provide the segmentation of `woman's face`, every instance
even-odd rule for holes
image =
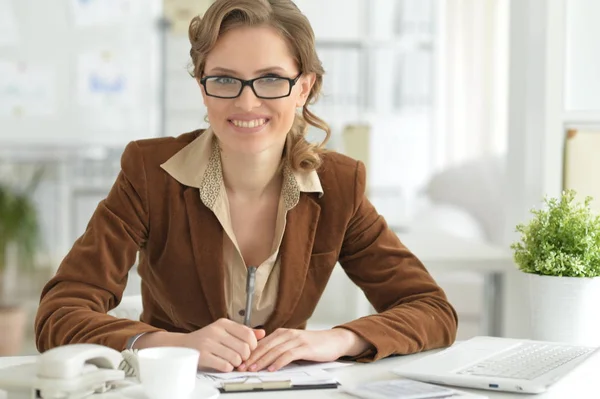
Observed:
[[[295,79],[300,71],[286,42],[274,28],[266,27],[243,27],[232,29],[221,36],[214,47],[207,56],[203,76],[217,76],[206,81],[208,91],[201,85],[204,103],[207,108],[209,121],[224,150],[237,153],[258,154],[265,151],[282,152],[286,136],[292,125],[297,108],[304,105],[314,82],[314,74],[302,74],[293,87],[290,96],[276,99],[259,99],[248,85],[244,87],[239,97],[227,99],[212,97],[206,93],[237,93],[240,83],[227,78],[236,78],[244,80],[266,77],[254,83],[259,95],[279,94],[284,90],[286,95],[290,84],[275,78],[280,77]]]

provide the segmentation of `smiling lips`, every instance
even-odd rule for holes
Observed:
[[[244,128],[255,128],[260,127],[264,125],[268,122],[268,120],[264,118],[259,118],[261,119],[247,120],[237,120],[233,119],[229,121],[237,127]]]

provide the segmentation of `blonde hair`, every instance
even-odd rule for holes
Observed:
[[[286,148],[284,156],[293,170],[316,170],[322,163],[321,155],[325,152],[324,146],[330,138],[331,130],[325,122],[310,111],[308,106],[317,100],[322,86],[324,71],[316,51],[314,33],[308,20],[291,0],[216,0],[202,17],[198,16],[194,17],[189,25],[190,54],[193,66],[192,76],[197,79],[201,79],[205,65],[206,57],[221,35],[234,28],[244,26],[270,26],[276,29],[288,43],[296,62],[302,73],[314,73],[316,77],[315,82],[302,109],[302,113],[296,115],[292,126],[287,136]],[[324,131],[326,136],[320,144],[309,143],[305,137],[310,125]]]

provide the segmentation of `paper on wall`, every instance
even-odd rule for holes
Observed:
[[[140,1],[128,0],[71,0],[71,8],[75,26],[80,27],[84,27],[108,25],[125,20],[130,17],[134,17],[139,10],[136,8],[141,4]]]
[[[119,56],[108,51],[97,51],[79,54],[77,62],[77,102],[79,106],[98,108],[110,108],[135,107],[139,97],[137,93],[139,87],[138,76],[135,72],[136,62],[134,57]]]
[[[0,117],[22,117],[35,116],[48,117],[53,116],[56,112],[56,91],[54,73],[53,68],[47,65],[35,65],[23,62],[4,61],[0,61],[0,106]]]
[[[16,15],[9,0],[0,0],[0,46],[12,46],[17,45],[19,40],[18,27]]]

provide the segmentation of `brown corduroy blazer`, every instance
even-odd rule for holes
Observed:
[[[139,333],[156,331],[191,332],[227,316],[224,295],[223,230],[215,216],[201,201],[198,189],[181,184],[159,166],[199,136],[201,130],[172,138],[150,139],[130,142],[122,155],[121,172],[106,199],[100,202],[84,233],[76,242],[61,264],[55,276],[44,287],[35,323],[37,348],[42,352],[56,346],[79,342],[96,343],[123,350],[129,338]],[[406,248],[365,196],[366,176],[364,164],[332,151],[323,155],[323,164],[318,171],[324,194],[302,193],[298,204],[288,212],[286,228],[280,250],[281,258],[279,290],[275,310],[264,326],[268,334],[279,328],[304,328],[316,306],[335,265],[338,261],[352,281],[361,288],[378,313],[338,326],[351,330],[372,344],[372,348],[355,358],[361,361],[369,361],[395,354],[406,354],[450,345],[455,340],[458,317],[442,291],[419,260]],[[106,314],[120,302],[130,268],[135,264],[138,251],[144,310],[139,321],[118,319]],[[338,301],[347,301],[341,292]]]

